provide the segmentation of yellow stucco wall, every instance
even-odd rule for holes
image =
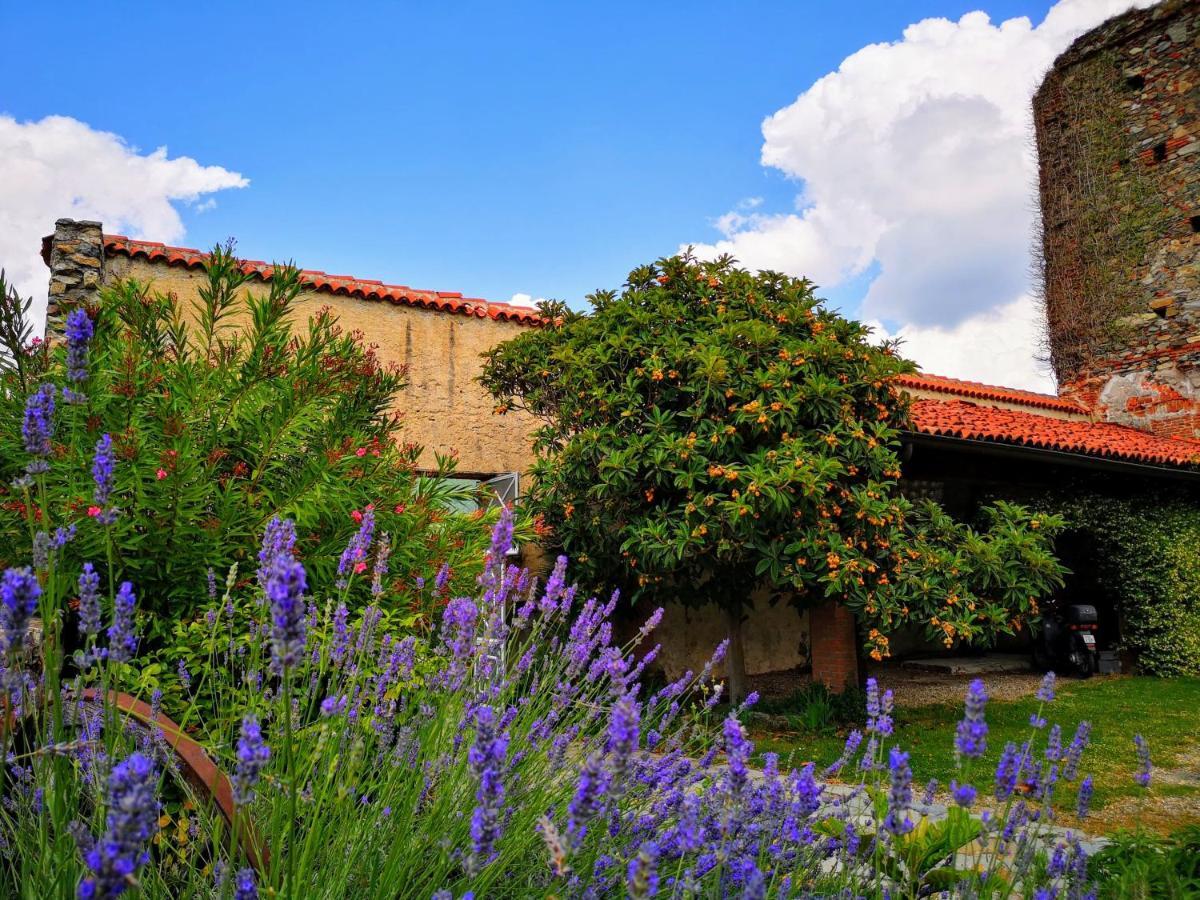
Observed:
[[[302,323],[323,306],[330,306],[345,330],[361,330],[368,343],[378,344],[379,359],[408,366],[408,383],[395,405],[404,415],[404,438],[425,446],[422,465],[433,467],[434,451],[459,453],[458,471],[465,474],[495,474],[527,470],[533,459],[529,436],[534,424],[529,416],[519,413],[494,416],[494,401],[475,380],[482,368],[481,353],[527,329],[515,323],[308,291],[299,294],[293,308],[294,321]],[[155,290],[173,292],[189,310],[205,277],[203,271],[114,255],[105,260],[106,280],[129,276],[152,283]],[[266,286],[254,280],[248,289],[263,292]]]

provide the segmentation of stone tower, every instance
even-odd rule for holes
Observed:
[[[1200,437],[1200,0],[1165,0],[1152,8],[1128,11],[1080,37],[1055,62],[1033,99],[1042,218],[1041,277],[1048,324],[1048,350],[1062,394],[1084,401],[1099,417],[1175,437]]]

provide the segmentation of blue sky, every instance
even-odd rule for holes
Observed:
[[[159,147],[240,172],[252,181],[248,189],[221,193],[213,210],[183,213],[189,243],[203,247],[232,234],[248,256],[294,258],[310,266],[502,300],[519,291],[578,301],[595,287],[618,285],[629,268],[685,243],[714,238],[709,222],[749,195],[787,203],[795,190],[782,174],[759,166],[760,122],[864,44],[896,39],[906,24],[931,15],[957,17],[979,4],[957,1],[890,3],[813,3],[443,4],[352,3],[335,15],[328,4],[206,4],[183,14],[175,4],[93,5],[67,15],[60,4],[7,4],[2,22],[6,51],[0,58],[0,110],[22,120],[60,113],[118,134],[143,151]],[[993,17],[1044,13],[1046,3],[988,4]]]
[[[940,233],[971,237],[958,218],[919,220],[906,212],[938,193],[941,162],[927,148],[959,129],[1009,153],[989,170],[1024,152],[1014,141],[1035,75],[1021,71],[1016,92],[998,93],[991,68],[1007,73],[1038,67],[1122,0],[1061,0],[1063,27],[1039,27],[1052,4],[1014,0],[917,0],[847,3],[815,2],[346,4],[256,3],[78,5],[9,3],[0,7],[0,126],[7,115],[10,157],[30,123],[60,115],[120,137],[126,154],[143,158],[157,149],[248,178],[248,187],[142,198],[131,206],[125,229],[202,248],[234,235],[244,255],[499,300],[517,293],[562,298],[577,306],[593,288],[618,287],[631,267],[694,242],[716,253],[723,239],[746,264],[810,274],[840,307],[897,329],[954,326],[1011,301],[1013,285],[967,297],[960,287],[1021,268],[1027,235],[988,253],[994,272],[969,262],[970,252],[939,261]],[[122,208],[86,197],[80,174],[64,173],[53,197],[78,199],[77,210]],[[32,153],[38,166],[68,168],[54,133]],[[1031,206],[1027,173],[1006,175],[1009,206]],[[856,59],[828,93],[809,91],[817,80]],[[127,190],[152,193],[158,169],[138,159],[147,174]],[[29,200],[43,234],[59,212]],[[932,16],[950,20],[906,37],[904,28]],[[903,164],[908,154],[926,161],[926,183]],[[882,171],[870,148],[897,142]],[[988,116],[997,110],[1009,116],[992,140]],[[764,140],[763,120],[778,112],[779,128]],[[1020,15],[1033,21],[1013,30],[995,26]],[[921,192],[916,201],[890,195],[906,185]],[[172,202],[179,219],[145,209]],[[874,55],[862,49],[881,41],[894,45]],[[964,185],[991,177],[963,170]],[[981,7],[991,18],[960,19]],[[973,207],[962,216],[998,218]],[[857,116],[883,97],[881,110]],[[951,177],[944,190],[964,194]],[[917,270],[903,260],[930,259]],[[763,165],[764,145],[776,161]]]

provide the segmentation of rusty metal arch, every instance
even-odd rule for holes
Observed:
[[[143,701],[125,693],[110,691],[107,700],[124,715],[161,732],[165,741],[174,753],[184,777],[194,790],[212,800],[228,826],[230,835],[240,832],[240,844],[250,864],[261,873],[265,873],[270,861],[269,849],[258,835],[252,823],[245,818],[235,827],[236,808],[230,780],[211,759],[200,744],[187,735],[177,723],[161,713],[156,713]],[[81,692],[84,700],[98,702],[101,693],[92,687]]]

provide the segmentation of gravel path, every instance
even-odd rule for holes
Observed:
[[[978,675],[963,675],[907,669],[893,663],[870,666],[869,674],[878,679],[881,689],[893,689],[897,707],[902,709],[937,704],[959,705],[963,702],[968,684]],[[1043,678],[1039,672],[994,674],[983,676],[990,700],[1012,701],[1035,693]],[[1074,680],[1060,677],[1060,681]]]

